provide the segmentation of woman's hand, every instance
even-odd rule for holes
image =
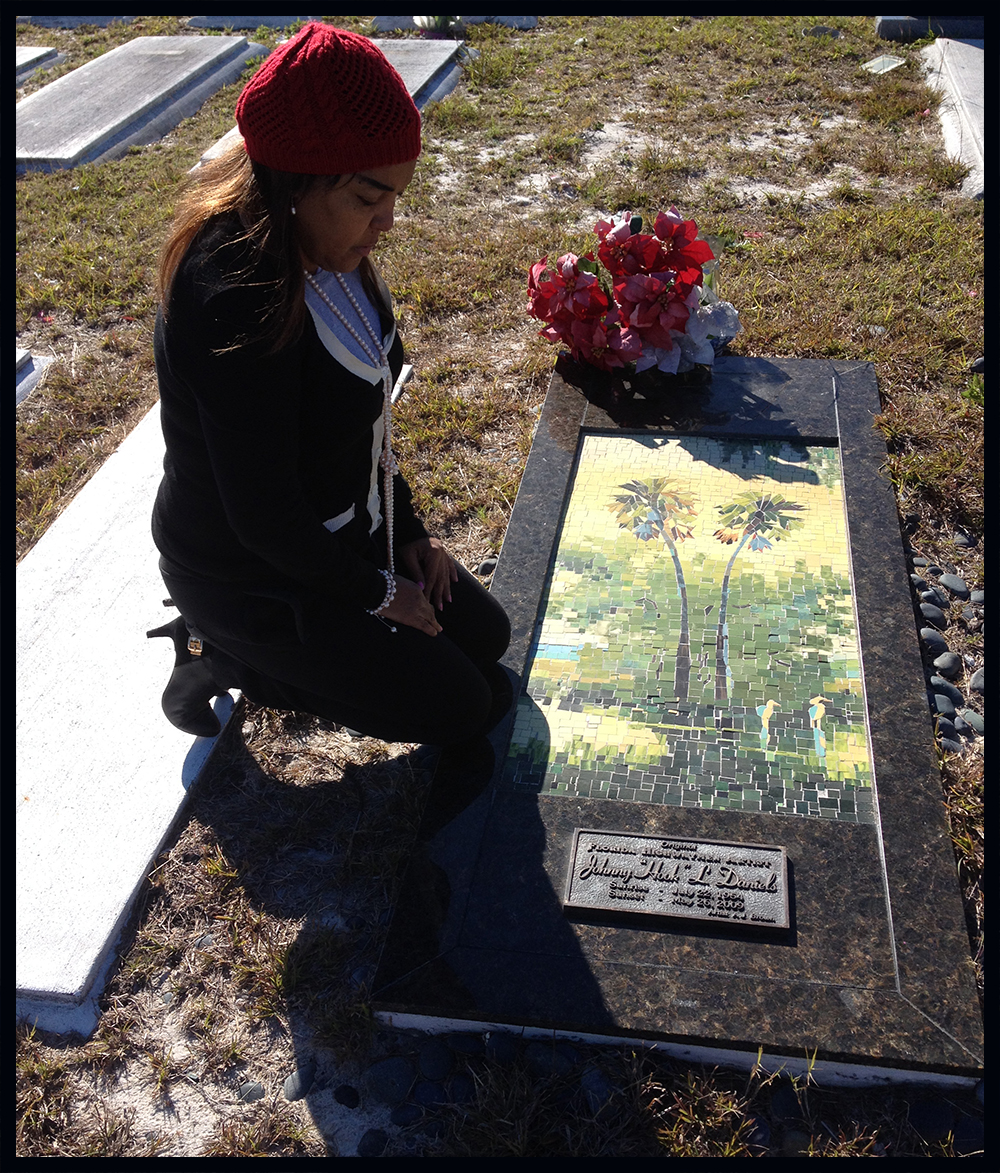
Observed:
[[[378,617],[388,621],[409,626],[433,636],[437,635],[442,629],[436,618],[433,608],[416,582],[397,574],[395,578],[396,590],[392,602],[378,613]]]
[[[457,581],[458,573],[454,562],[441,542],[435,538],[423,538],[403,546],[398,552],[401,563],[408,576],[420,586],[426,599],[436,611],[442,610],[445,604],[451,601],[451,584]]]

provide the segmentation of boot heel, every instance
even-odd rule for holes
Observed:
[[[202,657],[202,642],[191,637],[183,617],[179,617],[169,623],[147,632],[147,638],[165,637],[173,641],[175,653],[175,664],[161,701],[164,714],[174,726],[191,735],[212,738],[221,731],[221,724],[209,705],[212,699],[226,690],[217,685],[207,659]],[[197,642],[198,650],[196,654],[189,650],[190,642]]]
[[[173,639],[174,635],[173,628],[177,621],[176,620],[159,627],[146,632],[146,638],[166,637]]]

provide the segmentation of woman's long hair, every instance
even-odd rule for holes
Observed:
[[[158,296],[166,316],[172,282],[186,253],[207,225],[219,216],[231,215],[237,218],[243,233],[226,243],[245,243],[249,262],[233,279],[251,281],[260,261],[267,256],[274,274],[274,294],[255,340],[270,343],[269,352],[274,354],[297,340],[305,324],[304,276],[292,209],[296,201],[317,184],[333,186],[342,181],[342,176],[317,176],[278,171],[251,161],[241,139],[216,159],[199,167],[192,175],[176,211],[171,229],[161,251],[158,276]],[[358,267],[363,286],[382,316],[391,320],[391,312],[380,291],[373,267],[366,256]]]

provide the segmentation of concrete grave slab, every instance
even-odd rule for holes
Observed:
[[[128,24],[134,19],[134,15],[110,15],[100,16],[78,15],[36,15],[17,16],[17,24],[30,24],[38,27],[61,28],[75,28],[87,25],[105,27],[116,22]]]
[[[64,55],[58,53],[56,49],[51,47],[44,47],[22,46],[18,45],[16,49],[16,76],[17,86],[21,86],[27,78],[39,69],[53,67],[65,60]]]
[[[267,50],[240,37],[140,37],[107,52],[24,99],[16,107],[17,169],[51,170],[120,157],[133,145],[155,141],[184,118],[192,115],[215,90],[237,79],[250,58],[266,55]]]
[[[185,797],[215,742],[182,734],[161,717],[159,699],[174,659],[168,640],[146,640],[145,631],[170,619],[148,523],[162,468],[163,443],[156,406],[81,491],[17,568],[17,825],[17,935],[16,976],[18,1013],[47,1030],[88,1034],[97,1022],[96,998],[138,890],[183,807]],[[232,709],[232,697],[215,702],[223,723]]]
[[[535,16],[462,16],[458,18],[463,25],[471,25],[481,23],[492,23],[515,29],[526,30],[537,27],[539,17]]]
[[[667,400],[632,398],[623,384],[559,365],[546,400],[492,586],[512,617],[513,639],[505,664],[521,681],[514,707],[490,738],[495,759],[440,768],[372,991],[377,1015],[398,1027],[493,1028],[594,1039],[637,1039],[699,1061],[753,1064],[761,1046],[770,1065],[804,1072],[815,1053],[815,1078],[860,1083],[905,1079],[972,1084],[982,1069],[982,1026],[926,706],[923,674],[892,487],[879,473],[886,451],[871,423],[880,399],[869,363],[720,358],[709,387],[678,390]]]
[[[234,125],[230,130],[205,151],[191,171],[193,172],[205,164],[221,156],[237,142],[243,142],[238,126]]]
[[[984,41],[964,41],[940,37],[920,52],[930,84],[944,95],[938,111],[947,154],[962,161],[970,170],[962,186],[962,193],[971,198],[984,198]]]
[[[39,356],[34,356],[28,351],[18,347],[17,351],[16,392],[16,403],[20,404],[30,393],[38,383],[45,369],[55,360],[51,357]]]
[[[980,16],[957,16],[953,17],[937,16],[876,16],[876,34],[884,39],[900,42],[907,42],[921,39],[931,35],[949,38],[982,38],[984,34],[984,18]]]
[[[418,29],[412,16],[373,16],[372,21],[372,26],[375,32],[403,31],[412,31]]]
[[[410,40],[373,38],[373,43],[378,46],[403,79],[416,105],[421,109],[430,101],[439,100],[454,86],[461,75],[458,59],[463,42],[455,40],[414,39]]]
[[[186,22],[188,27],[220,30],[229,29],[242,31],[255,29],[261,27],[283,29],[295,23],[322,20],[322,16],[287,15],[281,16],[226,15],[190,16]]]

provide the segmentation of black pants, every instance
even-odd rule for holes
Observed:
[[[244,592],[225,584],[187,577],[161,559],[161,571],[169,593],[190,627],[206,640],[216,681],[228,688],[238,688],[252,701],[270,707],[310,713],[383,740],[447,745],[461,743],[488,730],[505,714],[510,697],[507,679],[498,663],[510,639],[510,625],[504,610],[465,568],[458,567],[459,579],[452,586],[452,601],[436,614],[443,631],[434,637],[398,623],[394,633],[385,622],[361,610],[346,615],[314,597],[271,592]]]

